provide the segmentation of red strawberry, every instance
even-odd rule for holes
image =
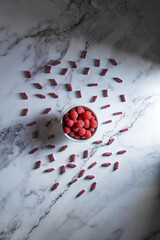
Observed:
[[[72,130],[68,127],[64,127],[64,132],[67,134],[69,134],[71,131]]]
[[[66,121],[70,120],[70,116],[69,118],[70,114],[68,113],[67,112],[64,116],[64,120]]]
[[[85,119],[84,122],[84,128],[87,128],[87,130],[90,126],[90,121],[87,119]]]
[[[75,125],[76,126],[72,126],[74,127],[72,128],[75,133],[78,132],[79,128]]]
[[[75,136],[75,134],[72,130],[69,134],[70,136],[74,138]]]
[[[70,114],[71,119],[75,121],[77,119],[78,115],[78,114],[76,111],[72,111]]]
[[[92,115],[90,119],[91,120],[95,120],[95,117]]]
[[[85,134],[86,135],[84,135],[86,139],[88,139],[92,136],[90,131],[88,130],[87,129]]]
[[[91,112],[87,111],[85,111],[83,115],[85,119],[90,119],[92,115]]]
[[[80,136],[76,134],[74,137],[76,139],[81,139],[81,137]]]
[[[79,119],[76,123],[76,126],[79,128],[83,128],[84,126],[84,121],[80,120]]]
[[[81,114],[85,112],[84,108],[82,106],[78,106],[76,109],[79,115],[80,114]]]
[[[85,128],[81,128],[78,130],[78,134],[81,136],[84,136],[86,132],[86,129]]]
[[[70,115],[73,111],[77,111],[75,110],[77,109],[73,108],[70,110]]]
[[[96,128],[97,126],[97,121],[96,120],[92,120],[90,123],[91,128]]]
[[[73,127],[74,123],[74,121],[72,120],[68,120],[67,122],[67,126],[72,127]]]
[[[95,128],[89,128],[89,130],[92,134],[93,133],[95,132]]]

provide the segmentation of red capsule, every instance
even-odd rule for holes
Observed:
[[[54,66],[58,66],[57,65],[61,64],[61,61],[56,61],[52,62],[53,67]]]
[[[48,135],[48,139],[51,139],[55,137],[55,135],[53,134],[49,136]]]
[[[117,77],[113,79],[119,83],[123,83],[123,80]]]
[[[77,96],[78,98],[82,98],[82,94],[81,90],[79,91],[77,91]]]
[[[50,119],[49,121],[46,122],[45,126],[48,127],[51,123]]]
[[[100,67],[100,59],[95,59],[95,67]]]
[[[66,167],[64,165],[60,167],[60,173],[62,174],[66,172]]]
[[[110,104],[103,106],[102,109],[105,109],[110,107]]]
[[[93,182],[95,183],[92,183],[90,190],[91,191],[92,191],[96,188],[97,182]]]
[[[84,75],[88,75],[89,74],[90,68],[85,68],[84,71]]]
[[[84,158],[88,158],[89,156],[89,150],[85,150],[83,156]]]
[[[51,73],[51,66],[48,66],[48,73]]]
[[[23,109],[21,113],[21,116],[27,116],[29,111],[28,107],[27,109]]]
[[[69,182],[68,185],[72,185],[74,183],[78,180],[76,177],[75,179]]]
[[[56,161],[55,160],[54,155],[53,154],[49,154],[51,155],[48,155],[50,162]]]
[[[68,145],[65,145],[61,147],[59,151],[61,152],[66,150],[68,147]]]
[[[109,140],[107,144],[107,145],[111,145],[114,141],[116,139],[113,138]]]
[[[51,73],[51,66],[46,66],[45,72],[47,73]]]
[[[111,165],[111,163],[107,162],[108,163],[104,163],[100,166],[104,167],[107,167]]]
[[[38,138],[39,134],[39,130],[34,130],[36,131],[33,131],[32,135],[33,139],[34,139]]]
[[[63,70],[62,68],[61,75],[66,75],[68,71],[67,67],[66,69],[65,67]]]
[[[93,102],[95,102],[96,101],[98,97],[97,96],[93,96],[92,101]]]
[[[130,130],[127,128],[120,130],[120,132],[124,132]]]
[[[98,140],[93,143],[98,144],[99,144],[103,142],[102,140]]]
[[[40,168],[41,164],[41,161],[37,161],[35,164],[35,169],[36,169]]]
[[[109,121],[105,121],[104,124],[107,124],[112,122],[112,120],[107,120]]]
[[[54,190],[58,188],[59,184],[59,182],[55,183],[52,187],[51,190]]]
[[[58,85],[57,81],[54,79],[50,79],[50,81],[51,85],[56,86]]]
[[[75,162],[76,158],[76,155],[74,154],[73,153],[70,157],[70,162]]]
[[[85,59],[87,54],[87,51],[83,51],[81,55],[82,56],[80,57]]]
[[[77,65],[75,61],[70,62],[72,63],[72,68],[77,68]]]
[[[88,168],[89,169],[93,168],[97,163],[98,162],[95,162],[91,164]]]
[[[45,147],[49,149],[51,149],[55,148],[55,145],[50,144],[45,146]]]
[[[78,193],[76,197],[80,197],[85,191],[84,189]]]
[[[104,155],[102,156],[111,156],[113,154],[110,152],[106,152],[102,154]]]
[[[43,86],[39,83],[34,83],[34,86],[39,89],[43,89]]]
[[[78,178],[82,177],[84,175],[85,171],[84,169],[82,170],[81,171],[78,176]]]
[[[22,93],[21,94],[22,99],[27,100],[28,98],[28,96],[26,92]]]
[[[93,175],[88,175],[84,178],[87,179],[92,179],[96,177]]]
[[[124,113],[121,112],[117,112],[113,113],[113,115],[120,115]]]
[[[78,165],[70,163],[66,165],[68,166],[66,167],[73,168],[74,168]]]
[[[27,126],[32,126],[38,123],[36,122],[38,121],[34,121],[29,123],[28,122]]]
[[[70,84],[66,84],[66,87],[68,91],[72,91],[72,85]]]
[[[32,154],[38,151],[40,149],[38,147],[33,149],[28,153],[31,154]]]
[[[55,93],[49,93],[50,96],[54,98],[59,98],[59,96]]]
[[[105,76],[107,74],[108,70],[109,69],[103,69],[101,73],[101,76]]]
[[[106,89],[107,90],[103,90],[103,95],[104,97],[108,97],[108,90]]]
[[[46,96],[42,94],[36,94],[36,96],[42,99],[46,98]]]
[[[119,162],[116,162],[114,165],[114,170],[117,170],[119,167]]]
[[[26,77],[28,78],[32,78],[32,75],[30,71],[26,71],[25,74],[26,72]]]
[[[51,172],[55,170],[54,168],[49,168],[45,170],[43,171],[45,172]]]
[[[118,154],[123,154],[128,151],[125,150],[121,150],[116,153]]]
[[[47,114],[52,111],[52,108],[46,108],[43,113],[43,114]]]
[[[113,66],[117,66],[118,64],[115,59],[109,59],[109,60]]]
[[[122,95],[120,95],[120,97],[122,102],[126,102],[126,99],[124,94]]]
[[[98,86],[98,83],[92,83],[87,85],[90,87]]]

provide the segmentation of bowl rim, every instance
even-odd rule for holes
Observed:
[[[82,105],[73,105],[73,106],[66,109],[63,114],[61,120],[61,124],[62,130],[65,136],[69,139],[76,142],[83,143],[90,140],[94,137],[97,132],[99,124],[98,118],[94,111],[90,108],[86,106]],[[64,132],[63,127],[63,119],[64,115],[72,109],[77,107],[81,107],[80,106],[85,108],[86,109],[90,110],[93,114],[95,117],[97,122],[97,126],[96,130],[92,136],[90,138],[86,139],[77,139],[73,138]]]

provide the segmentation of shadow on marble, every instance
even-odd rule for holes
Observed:
[[[35,21],[35,11],[31,11],[31,6],[29,5],[23,9],[23,3],[19,4],[21,14],[17,14],[16,19],[15,29],[11,28],[9,33],[11,41],[9,41],[7,45],[6,42],[1,41],[1,47],[2,51],[1,56],[4,56],[8,54],[10,50],[26,39],[34,39],[33,47],[35,44],[36,48],[40,43],[40,48],[43,54],[41,57],[48,53],[47,48],[50,49],[50,45],[62,43],[65,46],[59,58],[60,61],[66,53],[69,47],[69,42],[72,37],[85,39],[86,45],[83,50],[87,50],[90,44],[95,43],[102,44],[106,47],[107,45],[113,48],[112,54],[116,55],[117,50],[127,52],[141,57],[147,60],[151,60],[160,64],[160,51],[159,47],[160,29],[159,13],[160,9],[160,3],[158,0],[154,1],[144,1],[146,0],[133,1],[125,0],[127,1],[116,0],[112,1],[106,0],[82,1],[79,5],[79,1],[71,1],[67,2],[63,0],[62,1],[64,9],[60,8],[58,4],[54,7],[55,11],[59,11],[59,14],[55,15],[54,11],[51,17],[46,16],[46,21],[41,21],[41,14],[39,17],[39,22],[32,27],[26,27],[26,31],[22,34],[19,30],[23,21],[23,12],[28,14],[30,21]],[[12,4],[10,8],[11,16],[14,15],[15,9]],[[34,0],[34,4],[39,8],[40,6],[38,1]],[[82,52],[80,57],[85,58],[85,52]],[[5,13],[4,7],[2,4],[1,11]],[[48,62],[48,64],[53,63],[53,59]],[[48,9],[50,9],[50,4],[48,3]],[[59,20],[64,19],[63,22]],[[28,79],[28,73],[26,72]]]
[[[119,51],[139,56],[143,58],[160,64],[160,52],[159,48],[160,30],[160,23],[159,19],[160,3],[159,1],[144,1],[146,0],[132,1],[127,0],[125,1],[117,0],[113,1],[105,0],[96,0],[91,2],[88,6],[90,10],[90,17],[87,18],[87,9],[84,13],[87,19],[84,20],[85,24],[81,23],[79,27],[79,35],[83,36],[89,46],[91,42],[96,43],[113,48],[112,53],[116,59],[116,53]],[[71,14],[74,15],[74,9]],[[74,3],[76,4],[78,9],[78,4]]]
[[[52,115],[48,116],[44,114],[42,114],[37,118],[33,120],[37,122],[34,126],[32,130],[30,126],[29,128],[30,128],[29,132],[30,131],[31,140],[34,139],[35,143],[35,145],[44,146],[44,148],[46,148],[51,149],[53,145],[63,144],[63,143],[66,139],[62,129],[61,120],[58,115]]]

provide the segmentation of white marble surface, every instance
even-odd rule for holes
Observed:
[[[160,240],[160,235],[160,129],[160,67],[159,42],[160,34],[159,14],[160,6],[159,1],[81,0],[65,0],[61,1],[49,0],[21,0],[1,1],[0,14],[0,71],[1,75],[0,96],[1,107],[0,122],[0,240],[51,240],[91,240]],[[99,129],[97,135],[86,143],[75,143],[64,137],[60,127],[60,120],[65,109],[75,104],[88,106],[96,112],[99,120]],[[93,180],[78,179],[76,183],[69,187],[68,182],[78,175],[82,168],[86,169],[86,174],[95,174],[97,183],[96,191],[90,192],[90,187]],[[69,158],[72,153],[76,153],[76,169],[68,169],[64,175],[59,174],[59,167],[70,162]],[[54,60],[61,60],[61,65],[52,68],[51,74],[46,74],[43,69]],[[109,63],[108,58],[115,58],[119,64],[116,68]],[[66,76],[59,75],[60,69],[66,66],[69,70]],[[37,129],[41,132],[38,139],[32,139],[32,132]],[[60,182],[59,188],[53,192],[49,190],[56,181]],[[87,160],[83,158],[83,152],[86,148],[90,150],[90,156]],[[32,79],[26,79],[23,73],[28,70],[34,75]],[[47,115],[41,114],[46,107],[52,107],[53,111]],[[107,67],[109,71],[105,77],[100,76],[100,70]],[[32,83],[40,82],[45,88],[39,91]],[[72,83],[73,91],[67,93],[65,83]],[[29,95],[29,100],[23,100],[19,95],[24,91]],[[22,118],[21,111],[25,108],[29,108],[29,115]],[[43,161],[40,169],[34,169],[34,163],[39,160]],[[84,67],[91,67],[88,77],[82,74]],[[121,162],[118,171],[112,171],[115,161]],[[49,78],[55,78],[58,83],[56,87],[50,85]],[[54,153],[56,161],[51,163],[48,158],[49,153]],[[112,77],[121,77],[125,82],[121,84],[114,81]],[[55,92],[59,95],[59,99],[54,99],[49,96],[49,92]],[[39,123],[35,126],[27,128],[26,124],[35,120]],[[59,152],[59,148],[67,143],[69,147],[65,152]],[[79,69],[72,69],[69,62],[75,60]],[[124,104],[119,99],[119,94],[125,94],[127,100]],[[109,161],[113,164],[107,168],[102,168],[101,163]],[[74,198],[83,188],[87,191],[80,198]],[[46,94],[46,99],[39,99],[34,95],[38,93]],[[80,55],[83,50],[88,50],[86,59],[81,59]],[[88,88],[87,83],[98,82],[98,87]],[[48,144],[55,144],[57,148],[49,150],[44,147]],[[45,168],[55,167],[55,171],[50,173],[44,173]],[[101,60],[100,68],[93,66],[96,58]],[[113,155],[107,159],[102,154],[107,151],[111,151]],[[105,145],[112,136],[116,141],[110,146]],[[88,166],[94,161],[98,163],[93,169],[87,170]],[[108,89],[109,97],[105,98],[102,93],[102,89]],[[39,151],[34,154],[27,154],[35,147],[39,147]],[[124,111],[122,116],[112,116],[115,111]],[[122,149],[128,150],[123,156],[115,154]],[[76,91],[82,89],[82,99],[77,98]],[[49,128],[45,128],[45,122],[51,119],[52,124]],[[103,144],[95,145],[92,141],[103,139]],[[120,134],[119,130],[127,127],[130,131]],[[51,140],[46,139],[51,133],[55,133],[55,138]],[[100,108],[108,103],[112,107],[106,110]],[[95,95],[99,97],[94,104],[90,99]],[[113,122],[107,125],[102,123],[110,118]]]

